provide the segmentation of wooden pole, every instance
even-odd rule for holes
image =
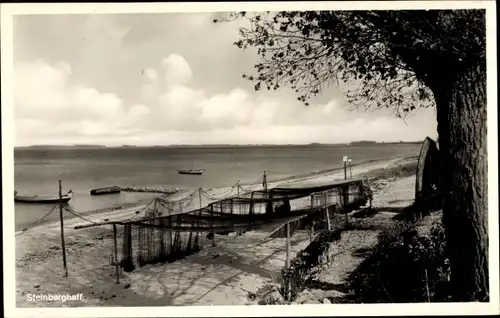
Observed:
[[[287,223],[286,226],[286,268],[287,270],[290,266],[290,223]]]
[[[328,205],[327,201],[328,201],[327,193],[322,193],[321,198],[321,206],[325,207],[324,208],[325,219],[327,226],[327,230],[330,231],[331,229],[330,218],[329,214]]]
[[[266,193],[267,191],[267,176],[266,171],[264,171],[263,178],[263,189]]]
[[[341,188],[342,194],[342,207],[344,211],[345,217],[345,226],[349,225],[348,224],[348,203],[349,205],[348,198],[348,188],[344,187]]]
[[[216,247],[215,236],[215,231],[213,230],[214,226],[214,216],[213,211],[214,213],[214,207],[212,203],[211,208],[211,220],[212,236],[212,246]],[[221,203],[221,209],[222,207],[222,201]]]
[[[348,162],[344,161],[344,179],[347,180],[347,163]]]
[[[331,229],[331,223],[329,213],[328,207],[326,207],[325,210],[327,224],[327,228],[329,232]]]
[[[116,274],[116,284],[119,284],[119,263],[118,256],[117,237],[117,233],[116,224],[113,224],[113,230],[114,248],[114,259]]]
[[[241,184],[240,186],[240,180],[238,180],[237,185],[237,195],[241,194],[240,193]],[[240,229],[237,230],[237,235],[240,235],[244,232]],[[240,208],[238,210],[238,214],[241,214],[242,212],[241,205]]]
[[[369,179],[367,179],[367,187],[365,188],[364,189],[362,185],[361,187],[363,190],[361,191],[367,191],[369,203],[369,207],[371,210],[372,206],[372,200],[373,200],[371,187],[369,181]]]
[[[173,221],[172,223],[172,219],[170,216],[169,221],[168,237],[169,239],[169,253],[173,253],[174,249],[173,240],[172,231]]]
[[[254,194],[252,191],[251,196],[249,211],[249,214],[252,215],[253,215],[253,202]]]
[[[63,277],[67,277],[68,275],[66,257],[65,243],[64,236],[64,232],[63,211],[62,191],[62,187],[61,180],[59,180],[59,206],[60,212],[61,240],[63,256],[63,264],[65,273]]]
[[[199,199],[200,211],[202,207],[202,203],[201,190],[201,186],[198,191],[199,191]]]
[[[314,229],[314,224],[313,222],[315,221],[312,221],[309,229],[310,242],[312,242],[312,238]]]

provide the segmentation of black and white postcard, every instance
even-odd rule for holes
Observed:
[[[496,56],[496,10],[494,1],[352,1],[292,2],[186,3],[1,4],[3,237],[4,241],[4,306],[7,317],[49,317],[236,316],[493,314],[499,312],[498,237],[498,166]]]

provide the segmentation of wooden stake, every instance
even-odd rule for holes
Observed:
[[[430,297],[429,288],[428,279],[427,268],[425,269],[425,273],[426,287],[427,299],[429,303],[431,302]]]
[[[310,242],[312,242],[313,233],[314,229],[314,224],[312,221],[309,229]]]
[[[216,247],[215,238],[215,231],[213,231],[214,225],[214,213],[213,215],[214,209],[213,204],[209,205],[211,206],[211,220],[212,236],[212,246]],[[222,206],[222,203],[221,204]]]
[[[290,223],[287,223],[286,226],[286,268],[288,269],[290,266]]]
[[[118,256],[117,237],[117,233],[116,224],[113,224],[113,230],[114,248],[114,260],[116,272],[116,284],[119,284],[119,263]]]
[[[252,215],[253,215],[253,202],[254,194],[252,191],[251,196],[249,211],[249,214]]]
[[[348,189],[347,189],[344,187],[341,188],[342,194],[342,207],[344,211],[345,217],[345,226],[349,225],[348,224]]]
[[[237,185],[237,195],[241,194],[240,193],[240,180],[238,180]],[[242,234],[242,230],[240,229],[238,229],[236,233],[238,234],[236,235],[240,235]],[[241,208],[238,209],[238,214],[242,213],[241,210]]]
[[[263,188],[264,192],[267,192],[267,176],[266,171],[264,171],[263,178]]]
[[[201,190],[201,186],[199,189],[199,197],[200,211],[202,207],[202,203]]]
[[[172,231],[172,226],[173,224],[171,216],[169,219],[168,239],[169,237],[169,253],[172,253],[174,248],[173,242]]]
[[[331,230],[331,223],[329,214],[328,207],[326,207],[325,210],[327,225],[328,232],[329,231]]]
[[[65,273],[63,277],[67,277],[68,275],[66,257],[65,243],[64,236],[64,232],[63,211],[62,191],[62,187],[61,180],[59,180],[59,200],[60,216],[61,236],[61,240],[63,256],[63,264]]]

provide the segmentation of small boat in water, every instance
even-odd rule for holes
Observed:
[[[178,173],[181,174],[197,175],[201,175],[203,172],[203,170],[199,169],[189,169],[187,170],[178,170]]]
[[[111,194],[120,193],[121,191],[121,187],[116,186],[112,186],[110,187],[106,187],[102,188],[92,189],[90,192],[91,195],[98,195]]]
[[[26,196],[20,196],[16,190],[14,193],[14,201],[16,202],[29,203],[57,203],[61,201],[62,199],[62,203],[66,203],[70,201],[72,199],[73,195],[73,194],[72,190],[68,190],[67,194],[62,195],[62,198],[59,198],[59,196],[36,195]]]

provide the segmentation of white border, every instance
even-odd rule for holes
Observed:
[[[497,96],[496,33],[496,3],[492,1],[378,1],[340,2],[324,1],[322,2],[310,2],[210,3],[206,2],[184,3],[161,3],[53,4],[1,4],[1,20],[2,130],[3,239],[4,243],[4,308],[7,317],[36,317],[40,316],[57,317],[118,317],[175,316],[179,317],[206,316],[313,316],[406,315],[462,315],[493,314],[499,312],[499,269],[498,229],[498,178]],[[483,8],[487,9],[487,65],[488,121],[489,215],[488,219],[490,243],[489,262],[490,266],[490,303],[409,304],[304,305],[282,306],[203,306],[167,307],[101,307],[73,308],[15,308],[15,260],[11,253],[15,246],[13,200],[9,200],[14,187],[13,156],[14,140],[13,65],[13,15],[36,14],[102,14],[135,13],[197,12],[248,11],[262,11],[326,9],[331,10],[404,9],[450,9]]]

